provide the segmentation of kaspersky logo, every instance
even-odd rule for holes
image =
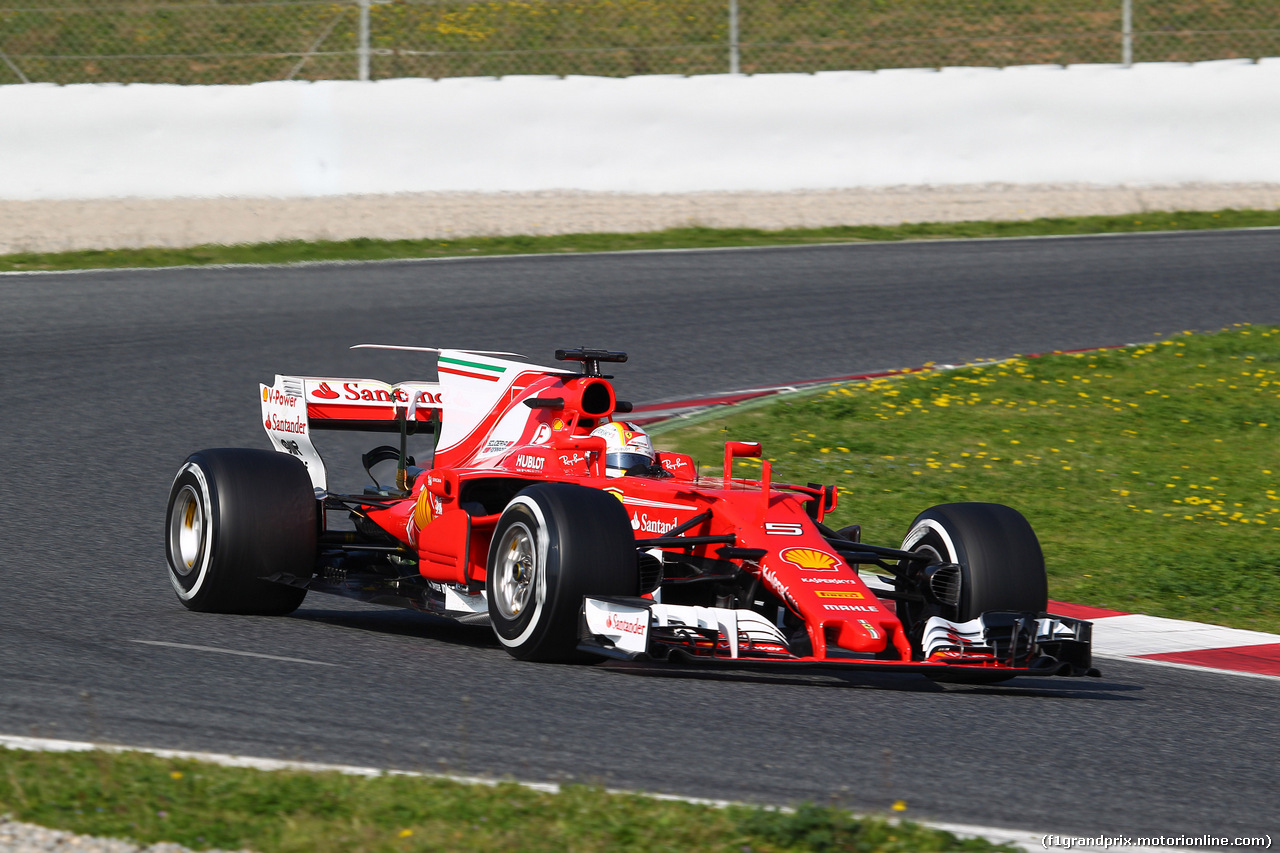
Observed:
[[[781,559],[803,570],[812,571],[837,571],[839,560],[835,556],[815,549],[805,548],[793,548],[782,551],[780,555]]]

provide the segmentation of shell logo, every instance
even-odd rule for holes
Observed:
[[[267,402],[269,399],[270,390],[263,386],[262,392],[262,396],[263,402]]]
[[[785,561],[805,570],[816,571],[835,571],[839,561],[835,556],[818,550],[806,548],[792,548],[781,552],[780,557]]]

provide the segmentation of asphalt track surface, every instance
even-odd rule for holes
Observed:
[[[166,270],[0,277],[0,507],[0,733],[589,784],[777,803],[811,800],[873,810],[906,800],[908,817],[1083,835],[1255,835],[1280,831],[1280,682],[1103,660],[1103,679],[1011,682],[1011,686],[961,687],[886,675],[771,677],[524,664],[507,657],[487,632],[313,594],[296,615],[275,619],[192,614],[180,607],[165,578],[161,528],[171,476],[188,452],[210,446],[264,447],[255,385],[275,372],[428,379],[419,356],[347,351],[348,343],[376,342],[514,349],[547,362],[552,348],[582,344],[628,350],[633,362],[618,366],[620,396],[640,402],[912,365],[1149,340],[1157,335],[1247,322],[1280,324],[1280,231],[1253,231],[995,242],[957,242],[269,268]],[[352,463],[359,443],[330,455],[339,485],[362,486]]]

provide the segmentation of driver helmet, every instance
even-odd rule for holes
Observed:
[[[593,430],[591,435],[602,437],[606,440],[606,468],[608,477],[621,477],[638,467],[645,471],[655,464],[656,455],[649,437],[639,426],[633,423],[616,421],[607,423]]]

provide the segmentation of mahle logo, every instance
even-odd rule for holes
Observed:
[[[783,560],[802,569],[812,571],[837,571],[838,560],[835,556],[815,549],[805,548],[792,548],[782,552],[780,556]]]

